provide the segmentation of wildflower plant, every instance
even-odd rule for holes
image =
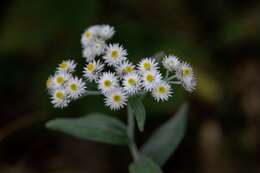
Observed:
[[[85,64],[81,76],[74,75],[75,69],[77,65],[74,60],[64,60],[58,66],[54,74],[50,75],[47,81],[47,89],[51,99],[51,102],[55,108],[63,108],[68,106],[73,101],[91,95],[102,95],[104,98],[104,105],[113,111],[119,110],[127,107],[128,121],[127,126],[119,120],[106,115],[98,114],[97,113],[79,118],[61,118],[53,120],[47,123],[47,127],[52,129],[57,130],[85,139],[97,141],[117,145],[128,145],[133,157],[134,161],[129,168],[130,173],[148,172],[153,173],[162,172],[160,167],[165,163],[180,142],[185,132],[187,105],[185,104],[181,107],[177,115],[172,118],[155,131],[151,137],[139,150],[135,143],[134,136],[136,121],[139,131],[143,131],[146,118],[145,108],[141,100],[150,93],[156,102],[161,102],[166,101],[174,95],[174,85],[182,85],[184,89],[190,92],[194,91],[196,84],[196,80],[191,66],[174,55],[166,55],[161,62],[152,57],[145,57],[135,64],[129,60],[127,51],[121,44],[115,43],[108,43],[108,41],[115,33],[114,27],[107,25],[96,25],[87,28],[81,36],[82,55],[85,60]],[[95,90],[88,90],[87,83],[93,83],[96,88]]]

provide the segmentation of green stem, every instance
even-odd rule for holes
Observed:
[[[91,95],[100,95],[100,92],[96,91],[91,91],[87,90],[85,95],[88,95],[86,96]]]
[[[135,131],[135,123],[134,116],[133,112],[132,112],[130,107],[129,106],[127,107],[128,113],[128,121],[127,132],[129,140],[129,148],[134,160],[137,160],[139,156],[138,150],[136,145],[135,142],[134,129]]]

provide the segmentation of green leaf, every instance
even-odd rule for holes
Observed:
[[[125,125],[120,121],[118,120],[105,115],[99,114],[92,114],[79,118],[60,118],[49,121],[46,125],[47,127],[48,128],[66,133],[82,139],[84,139],[102,142],[117,145],[126,145],[128,142],[127,134]]]
[[[137,161],[130,165],[129,170],[130,173],[162,173],[162,171],[159,166],[150,159],[145,157],[141,157],[141,158],[137,160]]]
[[[168,121],[155,131],[148,141],[146,142],[142,148],[141,153],[149,157],[161,166],[163,166],[168,159],[176,149],[177,147],[180,143],[184,136],[186,128],[187,116],[187,108],[188,108],[187,104],[184,104],[180,109],[175,116]]]
[[[133,113],[137,122],[138,128],[141,131],[145,130],[144,129],[145,122],[146,118],[146,114],[144,106],[142,102],[142,96],[136,95],[137,96],[133,96],[129,98],[128,103],[130,113]]]

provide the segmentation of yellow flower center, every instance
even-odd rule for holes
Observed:
[[[129,73],[133,71],[133,67],[131,66],[126,66],[123,70],[124,73]]]
[[[106,88],[110,87],[112,83],[110,80],[104,80],[104,82],[103,83]]]
[[[165,86],[160,86],[158,87],[157,88],[157,92],[160,92],[158,93],[162,94],[166,93],[167,90]]]
[[[146,76],[146,80],[151,83],[152,82],[154,81],[154,76],[151,74],[147,74]]]
[[[112,96],[113,101],[116,102],[120,102],[121,100],[121,96],[117,94],[116,94]]]
[[[143,66],[145,70],[150,70],[151,66],[150,62],[144,62]]]
[[[58,76],[56,79],[56,80],[58,84],[62,84],[64,81],[64,77],[62,76]]]
[[[71,83],[73,84],[70,84],[70,89],[75,92],[76,90],[77,92],[78,86],[76,83]]]
[[[68,68],[68,64],[64,62],[60,64],[59,63],[59,67],[64,70]]]
[[[52,81],[49,77],[46,82],[47,89],[48,88],[51,86]]]
[[[190,69],[188,68],[183,68],[182,73],[183,71],[183,76],[188,76],[190,73]]]
[[[87,66],[87,70],[91,72],[93,72],[95,69],[95,65],[93,63],[89,63]]]
[[[57,91],[55,94],[56,98],[61,99],[63,99],[64,95],[65,94],[61,91]]]
[[[111,55],[112,58],[115,59],[117,58],[119,54],[117,50],[112,50]]]
[[[136,81],[132,78],[128,78],[128,80],[127,81],[129,85],[135,85]]]
[[[90,38],[91,36],[91,32],[87,31],[85,33],[85,37]]]

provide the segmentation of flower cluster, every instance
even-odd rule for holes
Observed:
[[[127,58],[128,52],[121,44],[108,44],[107,41],[113,36],[115,32],[114,28],[108,25],[95,25],[86,29],[82,35],[81,40],[83,57],[85,58],[86,64],[83,70],[83,74],[84,80],[72,75],[76,65],[72,60],[63,61],[59,66],[56,73],[47,80],[47,87],[51,97],[54,107],[58,107],[62,108],[67,106],[69,102],[93,91],[87,91],[85,81],[94,82],[97,86],[97,91],[93,92],[104,95],[105,99],[105,105],[112,110],[117,110],[124,107],[127,103],[128,98],[133,95],[143,93],[150,93],[156,101],[167,101],[173,94],[172,86],[175,84],[181,84],[187,91],[192,92],[196,86],[196,82],[192,68],[188,63],[180,61],[176,56],[172,55],[165,56],[162,62],[160,62],[153,58],[149,57],[141,59],[139,63],[135,65]],[[163,65],[165,74],[161,73],[160,68],[160,63]]]

